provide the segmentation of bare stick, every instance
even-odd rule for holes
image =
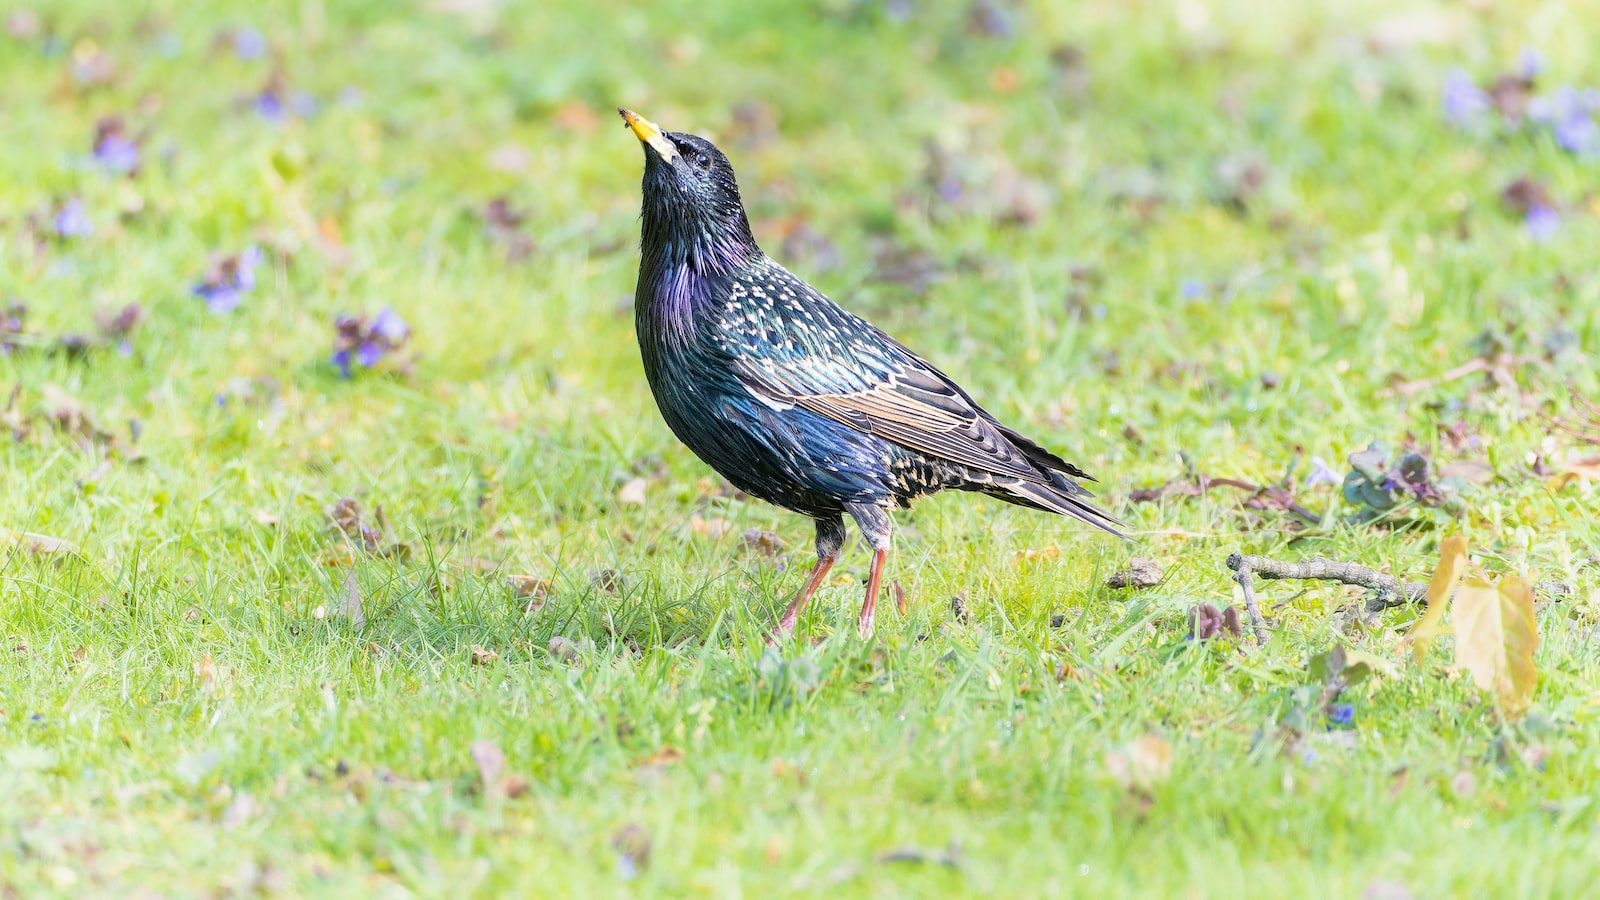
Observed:
[[[1252,582],[1252,570],[1246,567],[1236,568],[1230,565],[1239,554],[1234,554],[1229,557],[1230,568],[1234,568],[1236,574],[1234,579],[1240,586],[1246,608],[1252,624],[1252,629],[1258,645],[1265,645],[1268,635],[1265,621],[1254,594]]]
[[[1252,576],[1258,576],[1264,579],[1327,580],[1364,588],[1374,593],[1367,603],[1367,614],[1372,615],[1391,607],[1425,601],[1428,584],[1402,582],[1398,578],[1355,563],[1317,558],[1299,563],[1282,561],[1263,556],[1234,553],[1227,558],[1226,564],[1244,591],[1246,603],[1259,641],[1264,640],[1264,623],[1257,608],[1251,587]],[[1575,589],[1564,582],[1544,581],[1535,586],[1536,591],[1553,600],[1572,595]]]

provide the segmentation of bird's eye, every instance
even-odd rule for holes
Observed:
[[[711,164],[711,160],[707,155],[701,154],[696,157],[696,164],[703,170],[709,170]]]

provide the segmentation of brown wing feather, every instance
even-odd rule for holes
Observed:
[[[1013,444],[997,423],[947,380],[939,378],[932,371],[901,365],[885,380],[865,390],[842,393],[798,393],[785,389],[780,380],[765,376],[758,366],[740,365],[740,374],[746,385],[775,401],[794,405],[906,447],[978,470],[1038,484],[1050,484],[1050,479],[1037,468],[1024,451]]]

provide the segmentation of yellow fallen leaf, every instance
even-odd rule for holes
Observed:
[[[1464,572],[1467,559],[1467,549],[1464,537],[1454,536],[1441,542],[1441,555],[1439,563],[1434,572],[1426,596],[1426,613],[1412,628],[1409,635],[1413,660],[1419,665],[1424,663],[1429,649],[1434,638],[1445,631],[1443,620],[1450,596]]]
[[[1042,548],[1031,548],[1019,551],[1015,555],[1016,562],[1022,563],[1059,558],[1059,549],[1054,546],[1047,546]]]
[[[1531,583],[1519,577],[1507,576],[1496,587],[1476,578],[1466,580],[1456,592],[1452,607],[1456,637],[1456,662],[1470,674],[1475,685],[1492,694],[1507,718],[1520,716],[1530,704],[1537,677],[1534,655],[1539,643],[1533,607],[1533,589]]]

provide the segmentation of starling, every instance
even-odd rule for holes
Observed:
[[[666,132],[628,109],[618,110],[644,149],[641,261],[635,299],[636,329],[647,379],[662,415],[679,440],[742,491],[815,520],[817,564],[777,623],[780,633],[791,633],[803,608],[837,559],[846,538],[844,515],[852,517],[875,552],[857,627],[869,636],[892,531],[888,509],[945,489],[978,491],[1018,505],[1073,517],[1118,536],[1119,522],[1090,503],[1093,495],[1072,479],[1093,479],[1080,469],[996,420],[948,376],[882,331],[844,309],[764,254],[754,239],[731,166],[716,146],[696,135]]]

